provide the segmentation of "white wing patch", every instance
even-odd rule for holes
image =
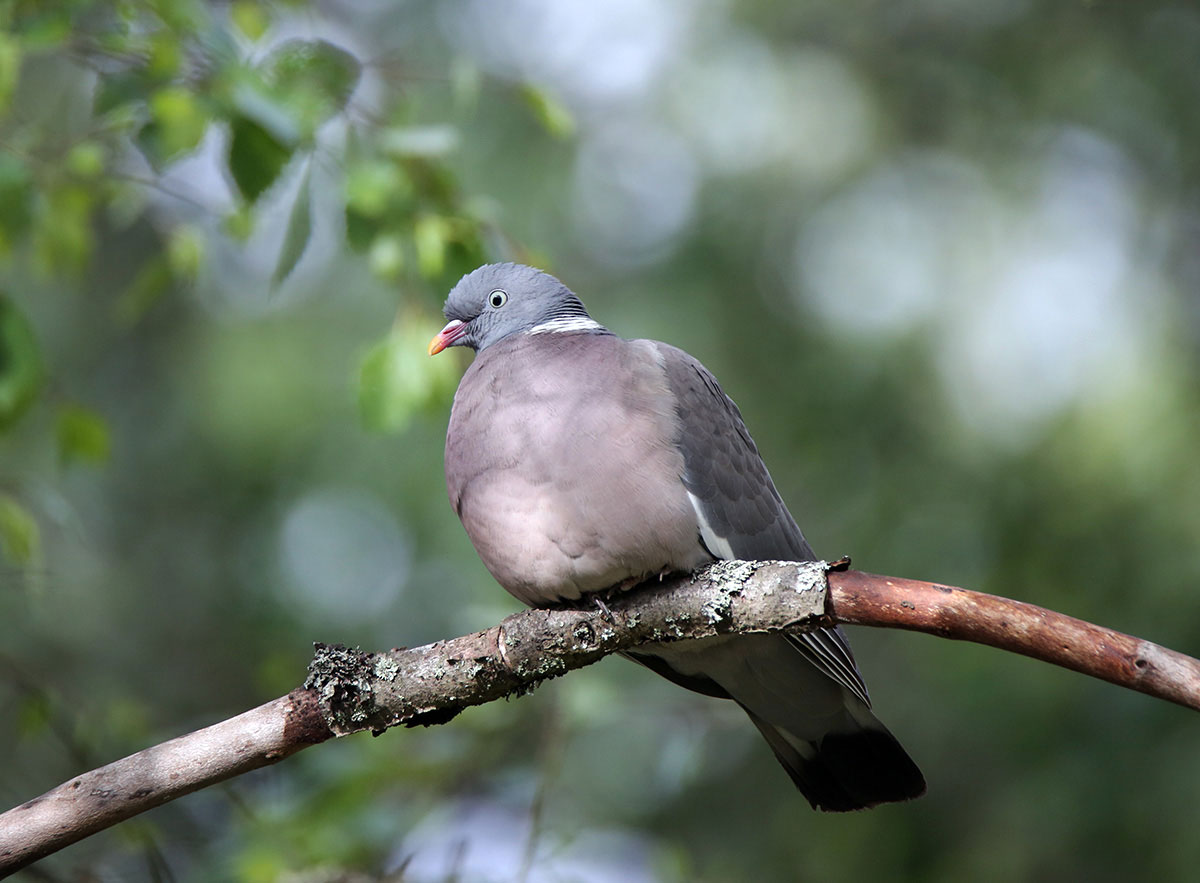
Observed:
[[[870,702],[866,687],[856,667],[844,638],[837,631],[822,628],[809,632],[783,635],[787,641],[820,671],[847,689],[869,709]],[[737,558],[728,539],[717,535],[706,517],[700,499],[689,491],[688,497],[696,515],[702,541],[710,553],[721,559],[732,560]]]
[[[732,560],[737,558],[728,539],[717,535],[705,516],[702,505],[699,499],[689,491],[688,497],[696,514],[702,540],[707,549],[716,557],[727,560]]]
[[[561,318],[549,320],[531,328],[528,333],[532,334],[573,332],[580,331],[600,330],[603,326],[589,317],[579,317]]]

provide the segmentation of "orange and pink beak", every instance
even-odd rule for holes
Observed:
[[[460,338],[466,333],[467,325],[462,320],[454,319],[447,323],[439,333],[433,337],[428,346],[428,353],[432,356],[437,354],[446,348],[455,345]]]

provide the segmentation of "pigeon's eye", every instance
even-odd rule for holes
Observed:
[[[491,292],[488,297],[488,303],[494,308],[500,308],[508,301],[508,294],[504,290],[496,289]]]

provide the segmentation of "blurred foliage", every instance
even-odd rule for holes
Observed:
[[[19,308],[8,299],[0,295],[0,430],[16,420],[31,402],[37,393],[42,377],[42,369],[37,342],[30,324]]]
[[[9,496],[0,497],[0,551],[8,562],[21,568],[30,568],[40,563],[40,534],[38,524],[23,505]]]
[[[441,324],[415,317],[398,322],[392,333],[384,340],[372,347],[363,357],[360,368],[359,391],[360,412],[364,425],[373,430],[396,432],[403,430],[416,415],[444,409],[446,402],[452,397],[458,381],[458,367],[452,359],[437,360],[430,365],[426,349],[428,343],[441,328]]]
[[[108,461],[111,446],[108,427],[102,416],[92,410],[76,405],[66,405],[60,409],[57,419],[56,432],[60,457],[64,463],[85,462],[101,465]]]
[[[937,580],[1022,598],[1200,654],[1200,162],[1200,12],[1186,4],[768,2],[560,4],[547,0],[447,0],[406,4],[17,1],[0,4],[0,723],[3,804],[14,805],[87,768],[280,695],[301,681],[312,641],[409,646],[490,625],[517,606],[488,578],[445,501],[440,462],[446,417],[463,354],[424,355],[446,292],[462,273],[489,259],[549,264],[618,333],[669,340],[703,359],[739,403],[782,491],[816,550],[872,571]],[[74,846],[41,866],[63,879],[312,880],[403,869],[406,880],[528,880],[1188,879],[1195,873],[1199,761],[1192,713],[1012,656],[905,634],[857,632],[853,640],[879,711],[925,769],[931,792],[919,802],[844,817],[811,814],[738,710],[688,694],[616,659],[436,728],[324,745]]]

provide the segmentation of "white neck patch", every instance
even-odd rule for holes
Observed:
[[[559,318],[547,321],[535,326],[529,330],[530,334],[575,332],[582,331],[601,330],[603,326],[589,317],[579,317]]]

